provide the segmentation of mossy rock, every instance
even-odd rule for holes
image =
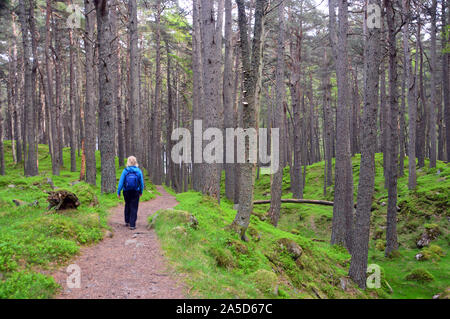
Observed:
[[[254,228],[250,226],[248,229],[248,233],[251,237],[254,240],[252,241],[259,242],[261,238],[261,237],[260,233]]]
[[[294,240],[286,238],[282,238],[277,240],[277,243],[279,247],[283,250],[285,250],[291,255],[294,260],[296,260],[302,256],[303,251],[302,249]]]
[[[193,215],[186,211],[169,209],[159,211],[153,215],[149,219],[149,228],[154,228],[158,219],[162,218],[164,220],[169,220],[178,224],[186,225],[191,228],[196,229],[198,228],[198,220]]]
[[[249,253],[247,245],[240,241],[236,240],[228,240],[227,245],[233,247],[237,254],[243,254],[245,255]]]
[[[278,280],[277,276],[274,272],[263,269],[260,269],[255,272],[249,275],[250,279],[261,292],[268,294],[272,294],[277,295],[278,293]]]
[[[187,231],[185,227],[183,226],[177,226],[173,228],[169,231],[173,234],[175,235],[179,235],[186,236],[187,235]]]
[[[380,251],[384,251],[386,247],[386,243],[385,240],[381,239],[377,239],[375,245],[376,249]]]
[[[437,245],[433,244],[432,244],[428,247],[426,247],[421,251],[422,257],[420,260],[434,260],[439,261],[440,259],[441,256],[442,258],[445,254],[445,253],[441,247]]]
[[[431,273],[430,273],[426,270],[423,268],[417,268],[410,272],[405,278],[406,280],[411,281],[415,281],[423,283],[434,281],[434,278]]]
[[[225,248],[225,249],[215,247],[211,247],[209,251],[215,260],[217,266],[222,267],[227,269],[231,269],[236,267],[236,263],[234,259],[233,255],[230,250]]]
[[[424,231],[418,239],[416,244],[418,248],[420,248],[428,246],[432,240],[435,240],[441,233],[441,231],[438,224],[425,224],[424,226],[425,230]]]
[[[97,197],[94,191],[91,186],[84,183],[80,183],[73,186],[73,190],[74,192],[77,196],[83,206],[98,206],[99,202]]]
[[[379,227],[376,227],[376,228],[373,233],[373,239],[375,240],[382,239],[385,232],[384,230]]]

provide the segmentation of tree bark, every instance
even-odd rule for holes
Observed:
[[[113,50],[112,36],[109,11],[111,7],[111,0],[95,0],[95,4],[97,13],[97,22],[98,30],[97,34],[99,61],[98,69],[99,71],[99,145],[101,157],[101,187],[102,193],[114,193],[116,190],[116,174],[115,163],[114,140],[115,129],[114,128],[114,118],[113,111],[117,108],[113,103],[113,93],[114,89],[111,75],[117,69],[111,57]]]
[[[436,117],[437,97],[437,81],[436,77],[437,73],[436,52],[436,41],[437,27],[436,23],[437,17],[436,18],[437,8],[437,0],[432,0],[431,11],[431,61],[430,66],[431,80],[430,84],[431,94],[430,117],[429,125],[430,135],[430,163],[429,161],[430,168],[436,167],[436,157],[437,153],[436,146]]]
[[[260,76],[259,72],[262,59],[262,43],[264,11],[267,0],[257,0],[255,10],[254,34],[251,54],[248,38],[248,31],[244,0],[236,0],[238,8],[241,52],[243,71],[243,86],[242,109],[243,129],[256,128],[258,123],[256,104],[257,84]],[[241,239],[246,240],[245,233],[248,227],[253,207],[253,199],[255,168],[255,164],[248,162],[249,148],[249,143],[245,143],[246,163],[239,164],[239,207],[233,223],[240,235]]]
[[[222,34],[216,31],[220,24],[219,19],[216,23],[214,8],[214,3],[209,0],[201,0],[201,27],[202,34],[203,72],[204,104],[205,108],[204,129],[213,128],[223,129],[223,111],[222,100],[220,96],[221,70],[221,53],[219,54],[221,39]],[[205,163],[203,166],[204,179],[202,187],[202,192],[220,201],[220,193],[221,163]]]
[[[232,26],[233,22],[232,17],[232,0],[225,0],[225,53],[223,83],[224,126],[225,129],[235,127],[234,118],[233,89],[233,77],[232,73],[233,65],[233,52],[232,43],[233,45],[232,36]],[[225,169],[225,195],[229,200],[234,201],[235,189],[235,180],[234,163],[225,163],[224,167]],[[227,154],[226,143],[225,143],[224,154]]]
[[[366,285],[366,275],[368,259],[371,207],[374,190],[375,172],[375,157],[377,137],[377,111],[378,113],[379,65],[380,29],[376,28],[368,28],[364,48],[364,70],[365,74],[364,105],[362,124],[363,129],[361,133],[361,154],[360,173],[357,200],[357,206],[355,220],[355,238],[349,272],[349,276],[357,283],[359,287],[364,289]],[[379,5],[379,0],[369,0],[369,4]]]
[[[129,22],[128,27],[129,36],[130,64],[129,74],[130,74],[129,90],[130,102],[129,107],[131,126],[131,137],[130,150],[132,154],[137,157],[141,156],[141,153],[139,149],[139,107],[139,69],[138,34],[137,5],[136,0],[130,0],[128,3]]]
[[[283,108],[285,92],[284,77],[285,72],[284,53],[285,24],[284,19],[284,0],[278,4],[278,32],[276,78],[276,96],[275,107],[274,128],[278,128],[280,132],[280,136],[279,147],[280,151],[279,158],[280,167],[276,172],[272,172],[271,179],[271,203],[269,211],[269,215],[272,223],[276,228],[280,216],[282,189],[284,160],[284,156],[283,152],[285,143],[285,131],[284,122],[285,116],[283,112]]]
[[[386,248],[385,253],[388,257],[392,251],[398,249],[397,234],[397,187],[398,165],[398,105],[397,82],[398,73],[397,68],[396,29],[394,7],[394,0],[384,0],[386,8],[388,29],[388,42],[389,64],[389,95],[390,117],[389,121],[390,131],[388,145],[388,149],[390,156],[389,160],[388,183],[388,202],[387,213]]]
[[[92,185],[96,185],[96,159],[95,155],[96,147],[96,120],[97,116],[96,107],[94,104],[95,87],[94,86],[94,44],[95,10],[93,0],[85,0],[85,10],[86,14],[85,19],[85,27],[84,42],[86,58],[85,75],[86,80],[85,91],[85,113],[86,117],[85,124],[85,142],[86,164],[86,182]]]
[[[338,102],[336,136],[335,192],[333,212],[331,243],[343,245],[351,252],[353,241],[353,178],[350,148],[349,123],[350,117],[350,110],[348,98],[349,94],[347,41],[348,25],[348,4],[347,0],[339,0],[339,27],[337,47],[335,48],[336,54],[335,59],[338,90]],[[330,24],[334,24],[334,1],[330,0]]]

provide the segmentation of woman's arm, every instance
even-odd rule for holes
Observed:
[[[140,173],[141,185],[140,194],[142,195],[145,188],[144,180],[143,175],[142,169],[141,171],[140,169]]]
[[[125,170],[123,170],[123,171],[120,178],[118,186],[117,195],[120,196],[120,194],[123,188],[123,186],[125,175]]]

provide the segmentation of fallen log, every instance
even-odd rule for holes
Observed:
[[[55,206],[55,210],[76,209],[81,204],[77,196],[73,193],[67,191],[61,190],[59,191],[53,191],[47,192],[49,195],[47,199],[49,203],[47,210],[49,210]]]
[[[329,206],[333,206],[334,204],[334,202],[322,200],[301,199],[281,199],[281,202],[284,203],[296,203],[311,204],[324,205]],[[270,204],[271,202],[271,200],[260,200],[252,202],[254,205],[265,204]]]

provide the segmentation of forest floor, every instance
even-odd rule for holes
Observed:
[[[146,298],[184,298],[183,288],[168,272],[167,266],[157,237],[154,231],[147,228],[147,218],[158,210],[172,208],[178,204],[174,197],[168,193],[162,187],[156,186],[161,195],[149,201],[140,203],[137,222],[135,231],[124,226],[123,213],[123,204],[111,209],[109,224],[113,231],[111,237],[105,239],[96,245],[82,248],[78,257],[70,262],[79,266],[81,270],[81,287],[69,289],[66,283],[67,277],[66,266],[53,275],[55,279],[64,289],[56,298],[66,299],[99,298]]]

